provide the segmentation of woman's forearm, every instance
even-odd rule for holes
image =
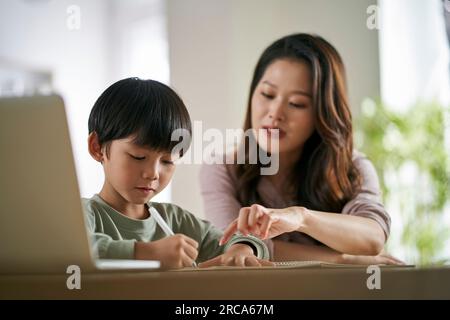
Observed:
[[[332,249],[324,246],[311,245],[307,245],[277,240],[273,240],[274,250],[274,261],[290,261],[295,260],[304,261],[309,260],[322,261],[334,263],[344,263],[343,258],[343,254]]]
[[[304,208],[298,207],[301,218],[301,225],[298,230],[316,239],[331,248],[339,252],[355,255],[378,255],[383,248],[385,241],[385,236],[383,231],[376,221],[368,218],[348,215],[308,210]]]
[[[274,261],[290,261],[294,260],[305,261],[310,260],[319,261],[342,264],[374,265],[383,264],[404,265],[404,262],[388,254],[384,253],[376,256],[343,254],[325,246],[307,245],[277,240],[273,240],[274,250]]]

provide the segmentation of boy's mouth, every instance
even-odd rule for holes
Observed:
[[[152,188],[148,187],[139,187],[135,188],[142,192],[146,194],[155,193],[156,190]]]

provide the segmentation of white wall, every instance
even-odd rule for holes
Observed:
[[[253,70],[259,56],[266,47],[277,38],[295,32],[310,32],[318,34],[331,42],[341,54],[346,65],[350,92],[350,100],[354,112],[358,111],[362,99],[367,96],[379,97],[379,67],[377,30],[369,30],[366,25],[368,6],[377,2],[371,0],[317,1],[295,0],[228,0],[168,0],[168,21],[171,74],[171,83],[186,102],[193,120],[203,120],[203,128],[240,128],[243,122],[247,97]],[[204,216],[199,190],[198,179],[199,165],[186,165],[179,166],[173,182],[172,197],[173,201],[200,216]]]
[[[164,0],[135,0],[131,1],[115,0],[110,1],[110,10],[108,18],[108,50],[110,59],[108,62],[108,76],[115,81],[129,77],[139,77],[143,79],[151,79],[159,81],[169,85],[170,79],[168,45],[166,14],[166,4]],[[171,183],[162,192],[151,200],[163,202],[170,202],[171,198]]]
[[[106,76],[108,55],[106,44],[108,4],[106,0],[93,1],[85,0],[71,1],[67,0],[59,1],[13,1],[1,0],[0,5],[0,59],[4,59],[29,66],[33,68],[45,70],[52,73],[54,89],[65,98],[73,149],[77,160],[76,164],[82,195],[87,196],[97,191],[102,178],[98,173],[98,164],[91,159],[87,151],[87,119],[92,106],[99,95],[109,83]],[[66,23],[69,16],[66,9],[75,3],[81,10],[80,30],[69,30]]]
[[[402,0],[392,1],[380,0],[380,50],[381,56],[380,60],[382,83],[381,94],[385,103],[396,110],[405,112],[420,99],[427,101],[435,100],[443,105],[450,105],[449,52],[445,23],[443,16],[443,5],[441,0],[430,0],[425,2],[418,0]],[[419,19],[423,22],[418,24]]]
[[[352,107],[356,112],[364,96],[378,97],[379,93],[377,31],[368,30],[366,26],[366,8],[376,0],[312,1],[290,0],[226,0],[167,0],[167,9],[159,0],[143,1],[98,0],[56,1],[14,1],[0,0],[0,58],[11,60],[53,73],[53,85],[66,99],[78,174],[82,196],[89,196],[99,191],[103,177],[100,166],[88,155],[86,144],[88,115],[93,104],[99,95],[107,86],[121,78],[136,75],[131,72],[140,69],[128,60],[140,52],[131,53],[128,48],[129,30],[147,18],[154,20],[167,13],[168,40],[170,62],[170,83],[180,94],[187,104],[193,120],[203,120],[203,128],[241,128],[251,75],[258,57],[264,48],[277,38],[292,32],[313,32],[321,35],[333,43],[340,52],[347,66]],[[198,181],[198,165],[180,165],[174,177],[172,193],[172,201],[203,217]],[[81,10],[81,29],[70,31],[66,25],[68,15],[66,11],[70,5],[78,5]],[[149,66],[142,74],[165,82],[169,77],[163,75],[161,79]],[[142,37],[142,42],[154,43],[154,37]],[[156,24],[161,27],[165,21]]]
[[[81,195],[88,198],[100,190],[103,182],[103,172],[101,166],[91,158],[87,151],[88,117],[93,104],[106,87],[120,79],[132,76],[137,76],[169,82],[169,74],[167,41],[164,0],[136,0],[132,1],[112,0],[95,0],[30,1],[20,0],[14,1],[0,0],[0,66],[13,67],[17,65],[24,66],[33,70],[42,70],[51,74],[53,78],[53,89],[64,97],[65,100]],[[80,11],[80,28],[70,30],[67,21],[72,22],[73,12],[66,11],[74,4]],[[170,200],[169,187],[163,194],[158,196],[159,200]]]

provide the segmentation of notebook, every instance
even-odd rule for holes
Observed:
[[[195,268],[189,267],[170,271],[199,271],[234,270],[248,270],[252,269],[261,270],[288,269],[313,268],[362,268],[366,269],[369,265],[343,264],[339,264],[321,261],[290,261],[274,262],[274,266],[254,267],[223,266],[216,266],[205,268]],[[382,268],[414,268],[414,265],[378,265]]]
[[[275,262],[275,267],[280,268],[300,268],[311,267],[332,268],[367,268],[369,265],[353,264],[342,264],[320,261],[285,261],[281,262]],[[382,264],[378,267],[385,268],[414,268],[416,265],[386,265]]]
[[[4,98],[0,99],[0,261],[0,273],[66,273],[68,266],[78,265],[83,273],[102,269],[115,270],[154,270],[160,267],[160,261],[112,260],[96,260],[90,244],[81,203],[63,100],[57,96],[37,96],[18,98]]]

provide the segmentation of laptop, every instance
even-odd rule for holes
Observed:
[[[125,260],[96,260],[90,241],[81,202],[63,99],[56,95],[12,98],[0,98],[0,273],[66,273],[68,266],[75,265],[80,267],[81,272],[94,272],[100,270],[142,270],[159,269],[160,261]]]

